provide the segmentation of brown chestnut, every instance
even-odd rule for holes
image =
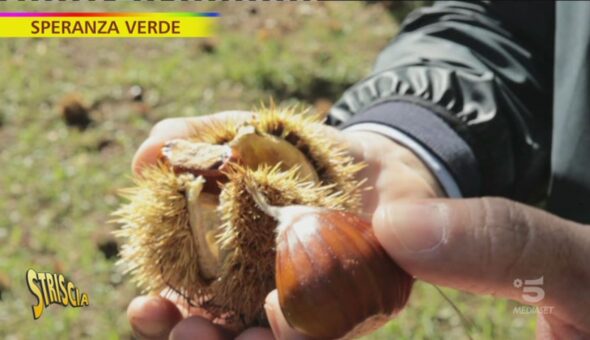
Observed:
[[[412,277],[397,265],[385,251],[376,238],[369,223],[353,213],[323,208],[304,206],[277,207],[268,205],[265,198],[254,190],[249,190],[260,208],[267,214],[278,220],[276,246],[275,280],[281,309],[288,323],[306,336],[329,339],[354,337],[366,334],[378,328],[404,307],[409,297],[413,281]]]

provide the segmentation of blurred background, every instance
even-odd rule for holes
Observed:
[[[46,338],[51,339],[76,338],[129,339],[131,335],[125,314],[126,305],[138,292],[115,266],[119,245],[111,235],[115,226],[109,223],[109,214],[121,203],[116,190],[130,185],[130,162],[135,151],[157,121],[169,117],[201,115],[223,110],[251,109],[272,98],[280,104],[300,103],[324,113],[344,90],[368,74],[376,55],[393,37],[406,14],[425,2],[365,2],[208,3],[160,3],[128,2],[106,3],[0,3],[0,11],[219,11],[219,34],[208,39],[5,39],[0,44],[0,278],[0,339]],[[514,302],[470,295],[447,289],[443,290],[473,324],[466,327],[450,304],[430,285],[417,283],[407,309],[369,339],[467,339],[467,329],[475,339],[508,338],[533,338],[534,315],[513,314]],[[46,309],[39,320],[32,320],[31,305],[37,301],[26,287],[25,273],[28,268],[64,274],[90,297],[90,307],[68,309],[55,304]]]

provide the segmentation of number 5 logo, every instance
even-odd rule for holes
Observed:
[[[522,280],[518,279],[514,280],[513,284],[515,288],[519,288],[523,287],[522,290],[523,292],[522,297],[524,301],[531,303],[536,303],[540,301],[545,297],[545,293],[542,287],[543,283],[543,276],[537,279],[529,280],[524,280],[524,286]]]

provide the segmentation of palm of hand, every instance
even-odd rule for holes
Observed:
[[[362,201],[362,214],[365,219],[371,220],[373,214],[380,204],[385,204],[394,200],[441,197],[442,191],[435,179],[420,159],[410,151],[387,138],[371,132],[357,132],[343,133],[333,128],[325,126],[326,132],[336,140],[348,146],[351,154],[357,161],[363,162],[367,165],[358,175],[360,179],[365,178]],[[139,337],[152,338],[190,338],[199,333],[199,338],[214,339],[231,338],[232,334],[221,325],[212,323],[206,312],[198,308],[188,307],[184,301],[166,289],[160,296],[137,297],[129,306],[127,314],[132,327]],[[150,136],[139,149],[134,159],[134,171],[155,161],[155,154],[166,140],[185,137],[189,131],[193,131],[209,121],[224,119],[228,117],[250,118],[252,114],[244,112],[225,112],[217,115],[195,118],[166,120],[154,127]],[[271,330],[260,328],[251,328],[239,335],[241,339],[254,339],[273,338]]]

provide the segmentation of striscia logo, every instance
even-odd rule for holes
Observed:
[[[75,286],[73,282],[66,280],[63,274],[37,272],[33,269],[29,269],[26,274],[26,279],[27,285],[31,293],[38,299],[38,303],[32,306],[33,316],[35,320],[40,318],[45,308],[52,304],[59,304],[65,307],[69,306],[74,307],[83,307],[89,305],[89,299],[87,293],[81,293],[79,289]]]

